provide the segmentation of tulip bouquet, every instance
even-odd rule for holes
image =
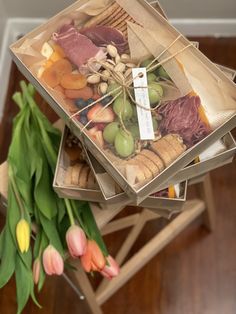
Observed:
[[[56,165],[57,154],[60,140],[60,132],[52,126],[39,109],[34,100],[35,90],[33,86],[22,81],[21,86],[22,92],[17,92],[12,96],[20,110],[14,121],[12,141],[8,156],[9,177],[8,196],[8,206],[6,223],[0,235],[0,288],[4,286],[15,272],[17,292],[18,312],[20,314],[30,296],[38,306],[40,306],[35,298],[34,285],[38,285],[38,292],[42,289],[46,275],[61,275],[68,263],[66,259],[69,255],[73,258],[80,258],[81,264],[87,273],[97,271],[107,278],[112,278],[118,274],[119,268],[115,261],[108,253],[105,245],[98,229],[88,202],[63,199],[58,198],[52,187],[52,182]]]

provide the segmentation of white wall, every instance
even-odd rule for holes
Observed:
[[[167,14],[171,18],[236,18],[236,0],[159,0]],[[8,15],[16,17],[50,17],[75,1],[71,0],[0,0],[0,4],[4,2],[6,9]]]
[[[5,5],[6,11],[9,17],[50,17],[54,15],[74,2],[76,2],[72,0],[0,0],[0,2],[3,1]]]
[[[223,19],[236,18],[236,0],[159,0],[168,17],[171,18],[219,18]]]
[[[1,49],[1,44],[4,32],[5,25],[7,16],[6,13],[5,8],[3,2],[0,2],[0,47]]]

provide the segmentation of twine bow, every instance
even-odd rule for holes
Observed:
[[[160,100],[157,105],[153,108],[147,108],[136,102],[130,91],[135,89],[132,85],[133,81],[139,77],[139,74],[135,77],[129,79],[129,75],[127,78],[123,78],[108,66],[105,62],[96,60],[91,58],[88,63],[88,67],[93,73],[99,75],[102,79],[103,74],[95,70],[92,64],[95,63],[100,65],[109,72],[111,77],[119,86],[96,100],[83,108],[79,110],[70,116],[70,119],[72,119],[79,115],[80,113],[89,108],[100,102],[109,96],[113,95],[113,97],[102,109],[98,110],[97,114],[100,115],[105,110],[123,93],[123,106],[125,106],[125,102],[128,94],[129,97],[135,105],[145,110],[150,111],[155,111],[161,104],[161,96],[159,92]],[[168,57],[159,62],[158,63],[158,59],[166,53],[182,36],[181,33],[177,38],[156,57],[152,60],[146,68],[148,73],[153,71],[187,49],[193,45],[191,43],[176,52]],[[91,118],[81,129],[82,134],[86,128],[94,121]],[[122,128],[128,132],[125,127],[121,115],[119,117]],[[143,87],[139,86],[137,88],[144,88],[153,89],[153,87],[147,86]],[[140,65],[138,63],[137,67]]]

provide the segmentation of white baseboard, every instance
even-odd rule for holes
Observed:
[[[11,57],[9,52],[9,48],[10,44],[17,40],[20,35],[25,34],[33,29],[45,21],[45,19],[41,19],[19,18],[9,18],[6,23],[4,31],[4,34],[1,46],[0,55],[0,84],[1,88],[0,97],[0,121],[1,121],[3,114],[4,107],[7,89],[8,88],[10,72],[11,64]]]
[[[236,19],[170,19],[171,24],[182,33],[187,36],[196,36],[201,37],[205,36],[222,37],[236,37]]]
[[[9,78],[11,62],[11,58],[8,49],[9,45],[15,41],[19,35],[25,34],[44,22],[46,20],[43,18],[9,18],[6,23],[2,45],[0,53],[0,84],[1,88],[0,97],[0,121],[1,121],[6,94]],[[170,21],[173,25],[175,27],[186,36],[203,36],[226,37],[236,37],[236,19],[170,19]]]

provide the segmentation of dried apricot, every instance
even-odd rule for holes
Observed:
[[[68,60],[64,59],[60,59],[54,63],[48,68],[46,68],[42,75],[42,80],[48,85],[52,88],[53,88],[60,84],[61,79],[64,74],[71,73],[72,71],[72,66],[70,62]]]
[[[88,99],[93,97],[93,92],[92,88],[86,86],[83,88],[78,90],[68,89],[65,90],[65,94],[67,98],[74,99],[81,98],[85,100],[89,100]]]
[[[53,52],[49,60],[53,62],[55,62],[63,58],[59,53],[55,51],[56,52]]]
[[[54,91],[55,90],[62,94],[63,97],[65,97],[64,91],[65,93],[65,91],[63,87],[60,86],[62,85],[56,85],[58,86],[54,87]]]
[[[60,54],[61,58],[65,58],[66,57],[63,49],[57,44],[53,43],[52,46],[52,47],[55,53],[56,52],[57,52],[59,56]]]
[[[63,88],[70,89],[75,89],[75,90],[84,88],[87,84],[87,80],[85,76],[81,74],[78,73],[78,74],[69,73],[64,75],[63,76],[60,83]]]

